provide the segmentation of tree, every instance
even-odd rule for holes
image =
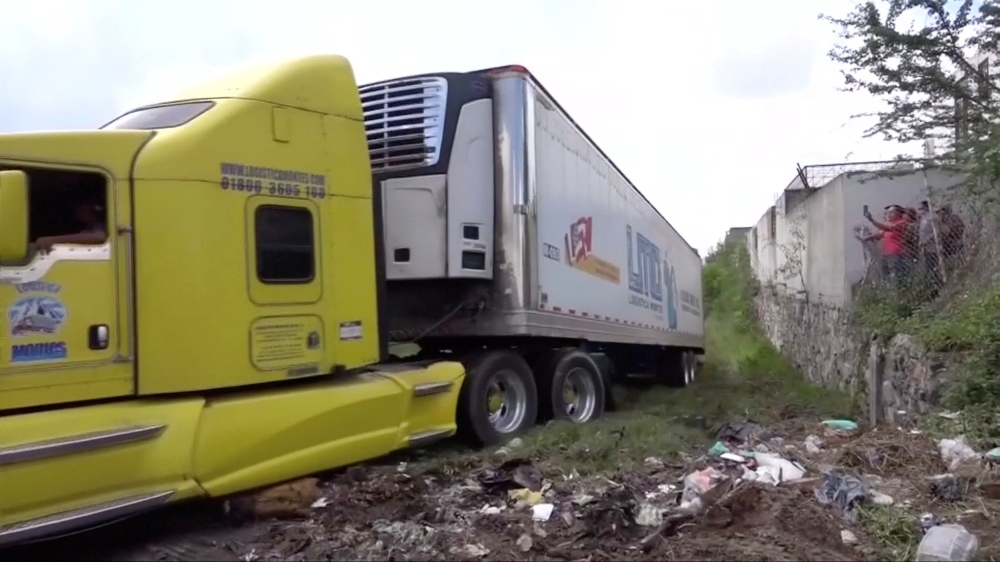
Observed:
[[[978,64],[973,57],[982,52],[997,52],[1000,36],[1000,0],[960,0],[956,3],[942,0],[870,0],[859,4],[845,16],[819,15],[836,27],[840,41],[828,54],[831,59],[841,64],[845,91],[869,93],[884,102],[883,110],[857,116],[875,120],[866,133],[868,137],[880,135],[886,140],[904,143],[932,140],[950,156],[988,174],[994,180],[1000,178],[1000,162],[996,150],[998,115],[998,73]]]

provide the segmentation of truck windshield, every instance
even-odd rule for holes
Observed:
[[[105,125],[100,129],[131,129],[145,130],[169,128],[180,126],[185,124],[202,114],[213,106],[215,102],[207,101],[194,102],[147,107],[133,110],[117,118]]]

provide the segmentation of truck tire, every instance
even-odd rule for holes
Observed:
[[[472,446],[491,446],[501,443],[535,425],[538,411],[538,395],[533,373],[525,360],[515,352],[506,350],[497,350],[477,354],[465,361],[466,375],[460,394],[456,416],[459,436]]]
[[[567,348],[553,351],[545,365],[539,372],[539,386],[541,397],[539,411],[543,419],[559,419],[572,421],[576,423],[584,423],[600,417],[604,412],[606,399],[604,378],[596,361],[587,352],[577,349]]]
[[[687,353],[674,348],[669,348],[661,351],[657,367],[656,378],[663,384],[669,387],[676,388],[684,388],[690,383],[690,372],[688,366]]]

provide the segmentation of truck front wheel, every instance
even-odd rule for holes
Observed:
[[[570,348],[555,350],[539,373],[539,386],[544,397],[540,409],[541,415],[546,419],[564,419],[579,423],[588,422],[601,416],[605,408],[605,385],[599,366],[589,354],[582,350]]]
[[[536,423],[538,408],[538,395],[532,371],[525,360],[515,352],[505,350],[482,352],[465,361],[466,375],[459,399],[457,417],[459,434],[464,440],[474,445],[493,446],[531,427]]]

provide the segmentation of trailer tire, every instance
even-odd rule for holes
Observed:
[[[674,348],[668,348],[661,351],[657,367],[656,378],[663,384],[669,387],[676,388],[683,388],[687,386],[689,382],[689,373],[687,361],[687,353]]]
[[[567,420],[576,423],[585,423],[598,418],[604,413],[606,401],[605,383],[600,366],[588,353],[579,349],[567,348],[553,351],[545,365],[538,373],[541,398],[539,407],[540,417],[545,420],[552,419]]]
[[[466,372],[465,380],[460,392],[456,417],[459,437],[473,446],[490,446],[498,444],[534,426],[537,420],[538,404],[538,395],[533,373],[525,360],[513,351],[504,350],[479,353],[464,361]],[[491,412],[491,406],[497,406],[497,412]],[[501,400],[498,406],[495,400]]]

